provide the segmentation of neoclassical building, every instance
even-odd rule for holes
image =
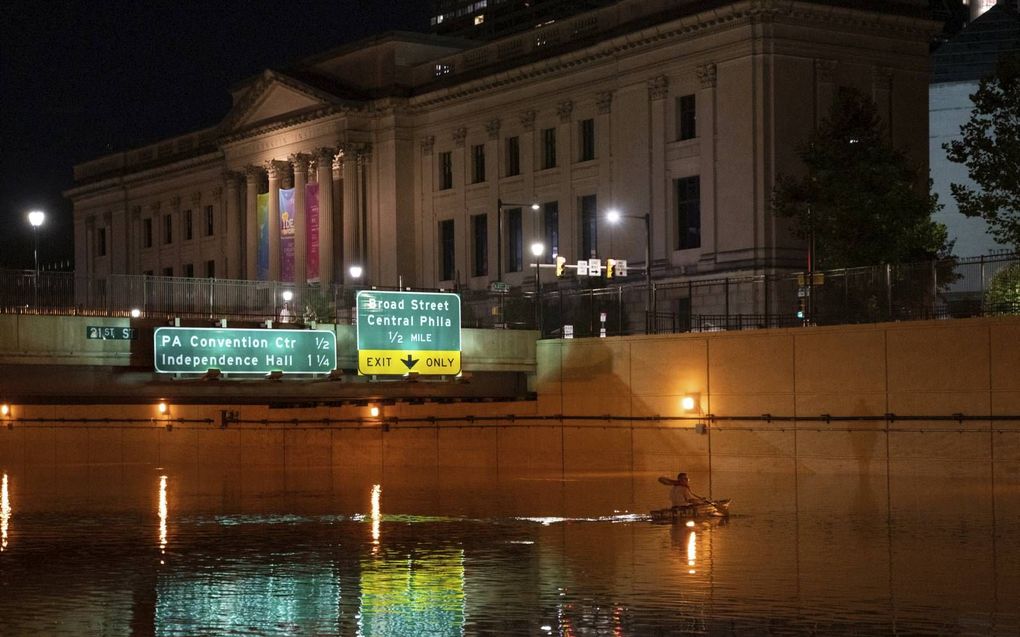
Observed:
[[[592,257],[629,259],[633,274],[643,266],[647,215],[655,277],[704,277],[803,268],[804,248],[769,212],[770,193],[777,175],[801,170],[795,149],[824,115],[836,90],[851,85],[874,96],[894,143],[924,167],[927,161],[928,40],[939,26],[925,18],[925,0],[819,2],[788,0],[624,0],[619,3],[483,44],[422,34],[388,33],[300,61],[286,70],[268,70],[233,89],[233,107],[218,126],[79,164],[69,196],[74,203],[76,270],[100,278],[113,273],[345,283],[349,266],[362,265],[368,285],[484,288],[497,279],[524,286],[532,279],[530,243],[543,242],[546,262],[558,253],[571,262]],[[605,217],[611,207],[625,216],[616,226]]]

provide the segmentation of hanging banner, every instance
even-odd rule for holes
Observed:
[[[269,227],[268,223],[269,219],[268,211],[269,193],[257,194],[256,217],[256,221],[258,241],[257,248],[257,280],[268,280],[269,272]]]
[[[294,197],[295,189],[291,188],[279,190],[280,208],[280,257],[281,261],[280,270],[280,280],[284,282],[295,282],[295,204]]]
[[[320,282],[319,269],[319,183],[311,183],[306,185],[307,253],[307,279],[311,284]]]

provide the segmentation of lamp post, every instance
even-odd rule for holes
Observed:
[[[534,263],[535,269],[535,313],[536,323],[541,337],[542,331],[541,291],[540,268],[540,257],[544,254],[545,248],[544,244],[540,242],[534,242],[531,246],[531,251],[535,259]]]
[[[651,281],[651,249],[652,239],[650,229],[650,212],[643,215],[623,215],[618,210],[612,209],[607,214],[607,220],[614,225],[624,218],[635,219],[643,219],[646,233],[645,240],[645,272],[646,294],[645,313],[646,311],[646,332],[650,332],[651,316],[654,310],[654,296]]]
[[[30,224],[33,228],[34,248],[34,265],[33,306],[37,308],[38,304],[37,298],[38,294],[39,265],[38,254],[38,230],[45,220],[45,213],[40,210],[34,210],[29,212],[27,216]]]

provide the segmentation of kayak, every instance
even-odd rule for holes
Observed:
[[[650,511],[652,522],[672,522],[689,520],[693,518],[710,517],[728,517],[731,499],[722,499],[704,503],[692,504]]]

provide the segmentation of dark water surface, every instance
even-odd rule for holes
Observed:
[[[959,486],[966,505],[923,489],[890,491],[884,478],[875,484],[840,476],[792,482],[793,477],[713,476],[714,495],[735,497],[731,519],[684,525],[652,525],[646,518],[649,503],[666,502],[666,489],[655,483],[655,475],[501,476],[402,473],[390,476],[330,476],[325,491],[294,483],[294,478],[269,471],[242,479],[174,473],[158,469],[54,470],[3,469],[0,527],[0,635],[428,635],[919,634],[1020,635],[1020,522],[1001,504],[1017,494],[995,499],[980,482]]]

